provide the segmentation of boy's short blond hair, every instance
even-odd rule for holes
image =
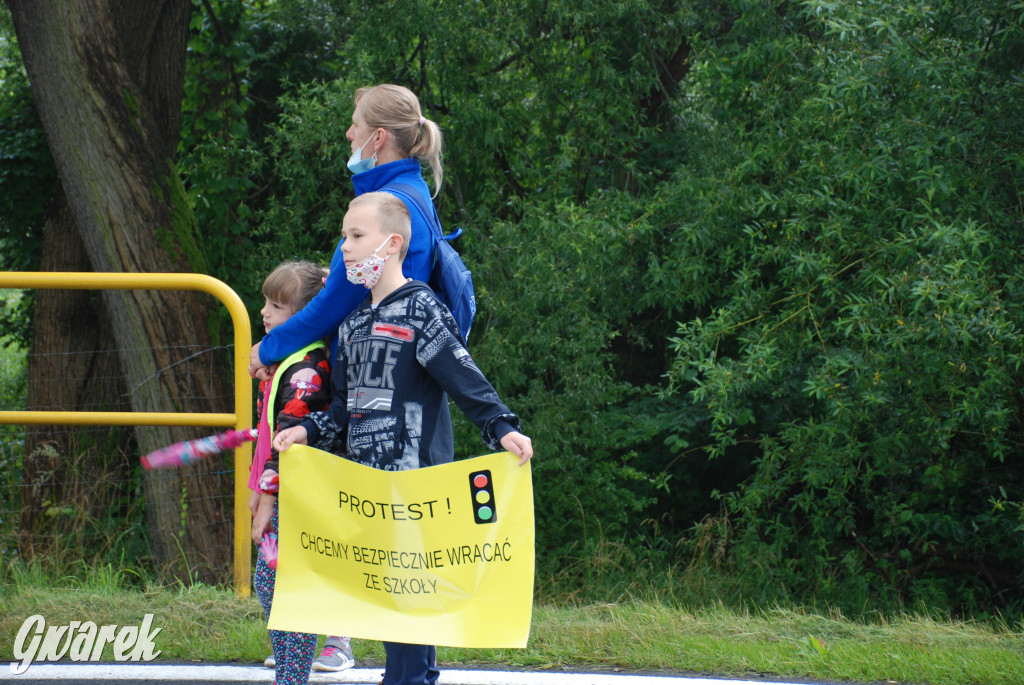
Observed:
[[[350,209],[362,206],[374,206],[381,234],[396,234],[402,237],[403,241],[399,254],[399,259],[404,259],[411,239],[411,220],[409,211],[404,202],[394,195],[386,192],[371,192],[360,195],[351,201],[349,205]]]

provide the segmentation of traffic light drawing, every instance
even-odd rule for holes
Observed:
[[[470,490],[473,509],[474,519],[477,524],[493,523],[497,520],[492,479],[490,470],[481,470],[469,474]]]

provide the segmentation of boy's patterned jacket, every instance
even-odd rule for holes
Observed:
[[[369,294],[340,326],[338,349],[331,376],[332,402],[327,411],[312,414],[301,422],[308,432],[308,444],[383,470],[408,470],[452,461],[454,452],[448,395],[480,430],[485,444],[492,450],[502,450],[500,440],[504,435],[519,428],[519,418],[505,406],[466,350],[453,317],[425,283],[411,280],[386,297],[377,307],[371,307]]]

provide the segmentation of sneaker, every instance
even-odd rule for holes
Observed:
[[[268,668],[272,668],[272,669],[276,667],[276,661],[273,653],[272,653],[264,659],[264,666]]]
[[[312,664],[312,670],[317,671],[341,671],[352,667],[356,664],[350,646],[341,646],[334,644],[325,644],[322,653]]]

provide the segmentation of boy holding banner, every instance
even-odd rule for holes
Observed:
[[[272,444],[280,452],[295,444],[308,444],[381,470],[400,471],[452,462],[454,451],[448,395],[480,430],[483,440],[490,449],[509,451],[524,465],[533,457],[532,441],[519,431],[520,419],[501,402],[496,392],[469,356],[455,321],[427,284],[403,277],[402,263],[410,237],[410,215],[404,203],[389,193],[373,192],[354,198],[343,220],[343,250],[347,279],[370,289],[368,297],[340,324],[337,356],[331,369],[332,401],[327,411],[310,414],[300,424],[277,433]],[[438,677],[434,646],[384,642],[387,657],[383,685],[434,685]]]

